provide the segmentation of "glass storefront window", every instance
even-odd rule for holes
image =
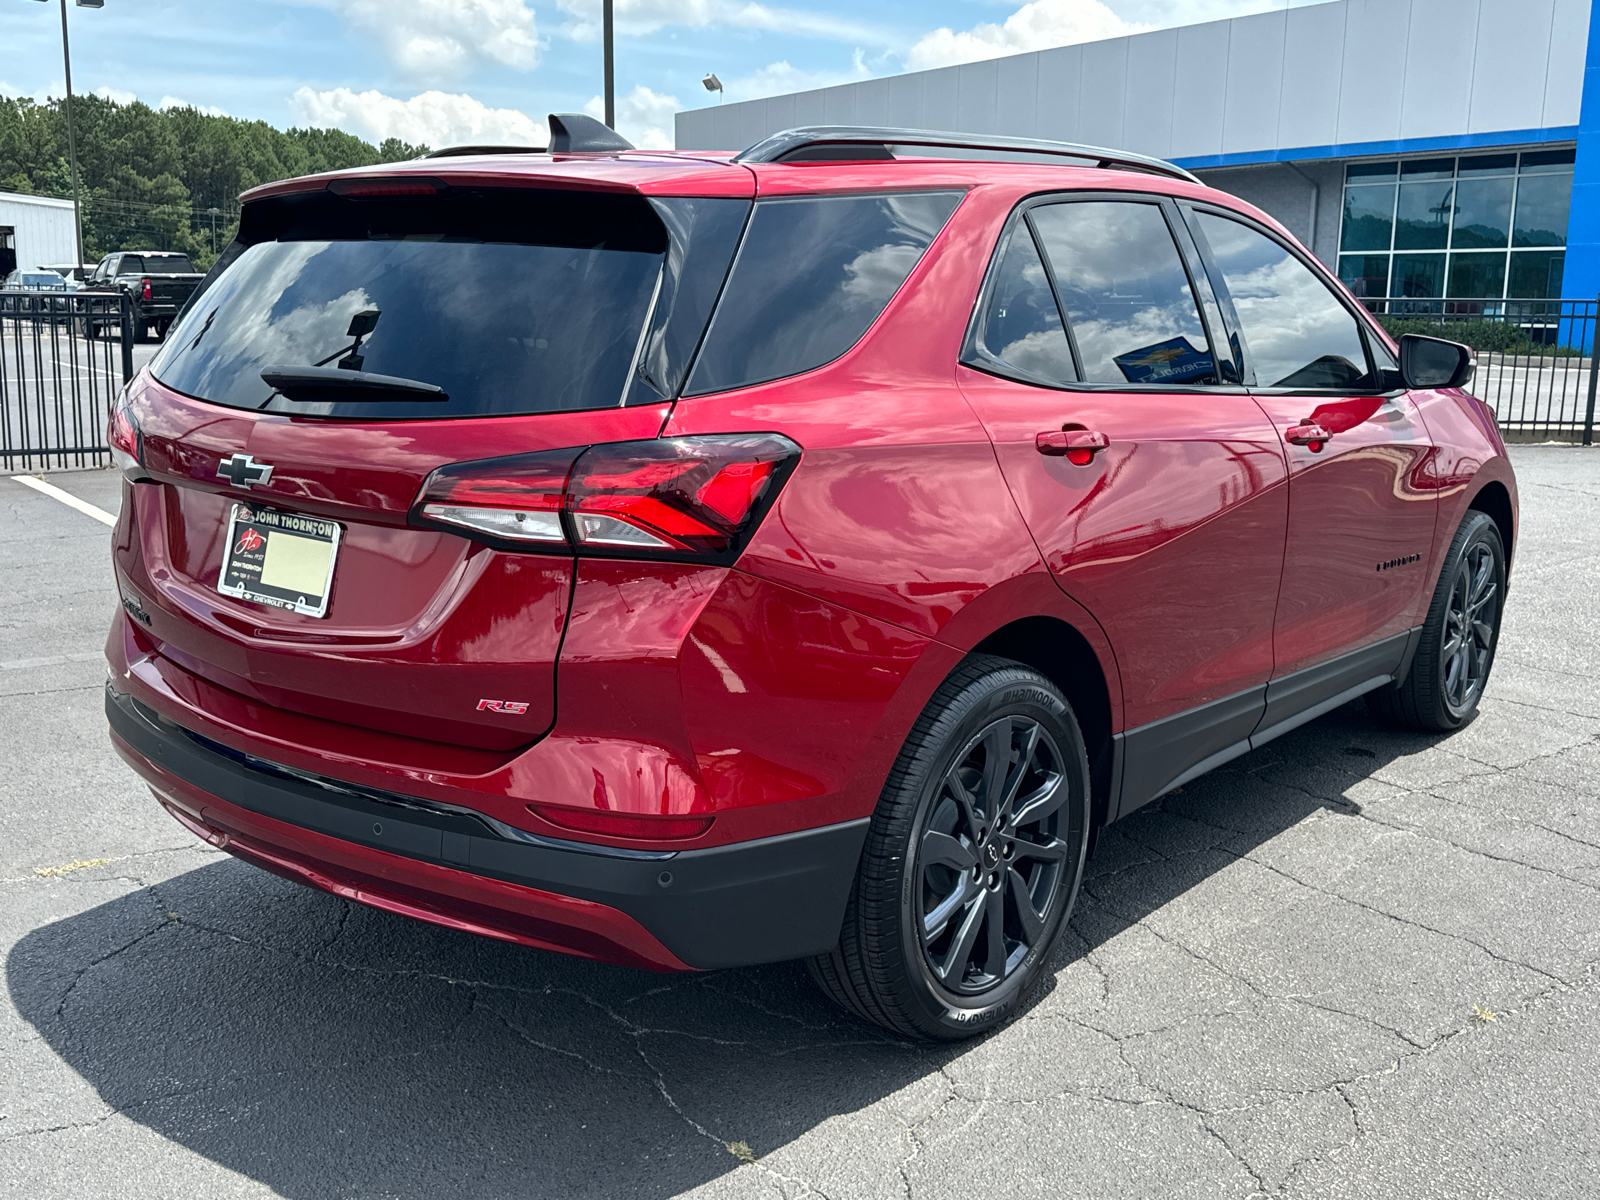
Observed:
[[[1508,177],[1463,180],[1457,187],[1455,220],[1451,246],[1457,249],[1476,249],[1503,248],[1508,244],[1515,179]]]
[[[1393,184],[1385,186],[1350,186],[1345,190],[1344,218],[1340,249],[1357,251],[1368,250],[1389,250],[1391,243],[1392,222],[1395,202],[1395,188]]]
[[[1518,181],[1516,219],[1512,244],[1517,247],[1565,246],[1572,187],[1572,173],[1564,172],[1557,174],[1525,176]]]
[[[1394,256],[1390,295],[1398,297],[1421,298],[1436,298],[1443,295],[1445,275],[1446,256],[1442,254],[1400,254]]]
[[[1455,210],[1453,182],[1403,183],[1400,188],[1395,225],[1395,250],[1444,249],[1448,244],[1452,214]]]
[[[1385,297],[1388,293],[1389,256],[1385,254],[1363,255],[1359,254],[1346,254],[1339,258],[1339,273],[1341,281],[1358,297]]]
[[[1507,295],[1516,298],[1555,298],[1561,296],[1565,252],[1536,251],[1511,253]]]
[[[1449,298],[1500,298],[1504,296],[1506,256],[1500,253],[1459,253],[1450,255],[1448,294]]]
[[[1575,151],[1570,148],[1347,164],[1338,272],[1354,294],[1363,298],[1547,299],[1560,297]]]

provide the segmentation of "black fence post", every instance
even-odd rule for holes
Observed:
[[[124,385],[129,383],[134,375],[133,356],[133,326],[131,306],[131,300],[127,293],[123,291],[120,295],[121,320],[120,325],[121,359],[121,371]],[[1591,385],[1591,410],[1593,405],[1593,389]]]

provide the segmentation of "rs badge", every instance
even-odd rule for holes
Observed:
[[[529,706],[528,702],[509,701],[490,699],[480,699],[477,705],[477,710],[518,715],[526,713]]]

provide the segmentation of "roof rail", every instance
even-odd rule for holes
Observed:
[[[1201,180],[1188,171],[1162,159],[1130,152],[1057,141],[888,127],[831,126],[810,126],[786,130],[769,136],[735,156],[734,162],[757,163],[824,161],[830,158],[892,157],[889,146],[937,147],[1053,155],[1090,160],[1098,167],[1143,171],[1199,184]],[[832,156],[821,152],[824,147],[854,147],[854,153]],[[874,155],[873,148],[884,151]]]
[[[439,148],[418,157],[425,159],[478,155],[503,154],[544,153],[545,147],[514,146],[508,145],[463,145]]]

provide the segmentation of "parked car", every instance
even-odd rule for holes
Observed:
[[[94,265],[84,264],[59,264],[43,266],[41,270],[54,272],[66,279],[69,287],[82,286],[90,279],[95,269]]]
[[[1517,486],[1491,411],[1466,391],[1471,352],[1446,341],[1389,337],[1311,254],[1267,215],[1166,163],[1116,151],[907,131],[835,128],[781,133],[736,156],[633,152],[582,118],[554,116],[557,152],[440,157],[292,180],[246,193],[239,238],[166,345],[118,402],[109,431],[127,482],[113,549],[123,608],[110,634],[107,710],[115,746],[182,826],[248,862],[351,900],[531,946],[670,972],[806,958],[820,987],[849,1010],[910,1038],[959,1039],[1016,1014],[1051,962],[1097,830],[1219,765],[1362,695],[1384,720],[1445,733],[1471,720],[1490,674],[1516,532]],[[1063,165],[992,160],[1005,149],[1058,155]]]
[[[205,276],[194,270],[187,256],[179,253],[152,251],[118,251],[103,257],[86,284],[89,290],[119,292],[130,296],[134,341],[145,342],[153,335],[163,340],[169,327]],[[93,338],[113,327],[108,322],[92,320],[87,323],[87,334]]]
[[[45,324],[65,324],[70,318],[70,304],[65,295],[71,288],[67,281],[47,268],[27,269],[17,268],[7,274],[0,282],[0,292],[9,292],[14,294],[0,297],[0,312],[41,316],[47,313],[53,314]]]

